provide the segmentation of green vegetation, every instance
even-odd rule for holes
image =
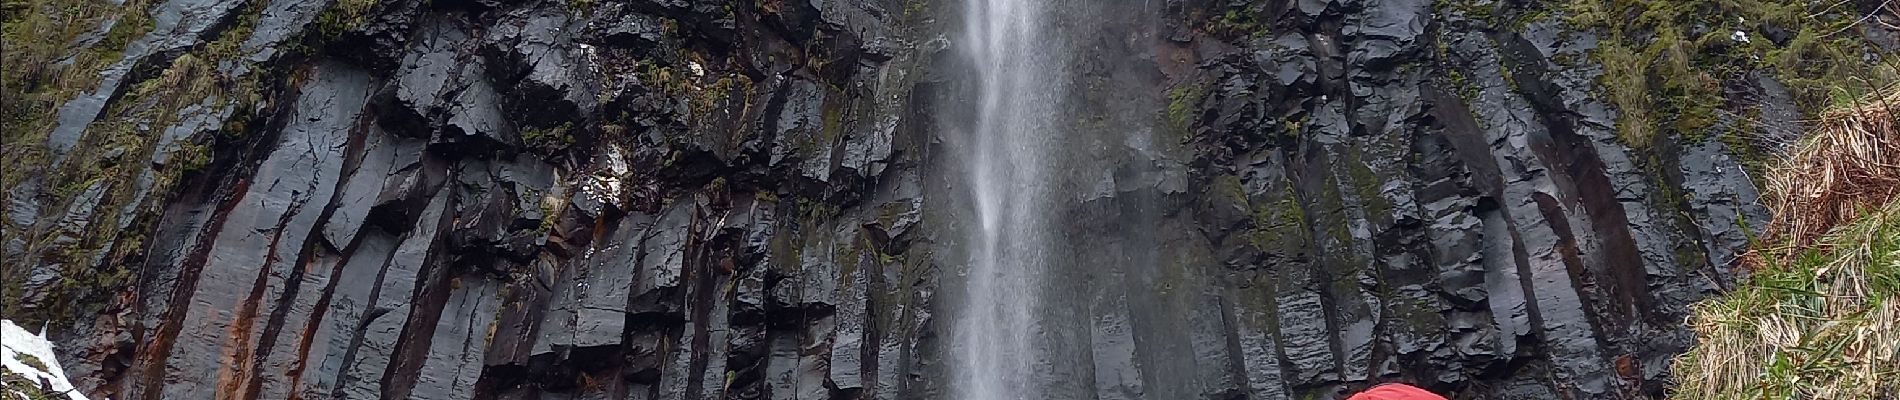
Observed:
[[[596,0],[567,0],[568,9],[576,16],[583,16],[591,14],[596,6]]]
[[[1259,205],[1250,207],[1253,211],[1253,228],[1248,234],[1249,240],[1256,248],[1267,251],[1284,251],[1298,248],[1303,245],[1307,237],[1307,217],[1299,202],[1297,194],[1291,186],[1285,186],[1280,195]]]
[[[637,68],[636,74],[639,82],[660,93],[672,97],[686,92],[691,84],[687,77],[673,70],[671,66],[665,65],[649,60],[642,60]]]
[[[928,11],[929,5],[928,0],[908,0],[903,9],[902,20],[907,21],[915,21],[925,16]]]
[[[348,31],[359,28],[367,24],[371,8],[378,4],[379,0],[336,0],[335,4],[318,16],[316,23],[317,30],[321,38],[334,38]]]
[[[1864,103],[1823,113],[1816,129],[1788,159],[1770,169],[1766,198],[1775,215],[1764,238],[1746,258],[1755,273],[1734,292],[1697,306],[1690,322],[1697,335],[1697,345],[1674,364],[1679,382],[1672,399],[1873,399],[1900,391],[1900,189],[1900,112],[1900,88],[1890,88],[1884,96],[1870,96]]]
[[[795,201],[797,220],[814,228],[820,225],[820,221],[828,220],[843,214],[838,205],[832,204],[803,197],[798,197]]]
[[[820,108],[822,112],[821,136],[809,143],[810,148],[801,148],[801,152],[812,154],[818,149],[831,147],[838,143],[845,134],[845,114],[847,105],[834,100],[838,96],[827,96]]]
[[[523,188],[523,192],[519,195],[535,201],[539,215],[539,220],[534,232],[544,235],[550,233],[558,222],[561,214],[569,205],[566,197],[552,194],[547,191],[531,188]],[[554,193],[560,193],[557,188]]]
[[[226,76],[219,63],[242,62],[242,43],[250,37],[266,2],[248,2],[235,20],[212,40],[162,63],[151,78],[128,84],[83,133],[64,166],[52,166],[41,144],[50,133],[58,104],[96,88],[98,69],[120,60],[122,46],[151,29],[144,1],[132,0],[118,21],[94,47],[72,50],[37,46],[72,41],[73,31],[46,30],[44,15],[8,16],[4,95],[8,109],[5,138],[8,143],[23,143],[4,150],[9,160],[27,167],[6,169],[4,187],[13,188],[29,173],[37,175],[43,186],[41,203],[54,212],[79,204],[94,204],[91,209],[71,210],[92,213],[83,232],[30,231],[58,226],[22,227],[6,234],[29,238],[28,251],[40,254],[39,265],[60,265],[61,280],[34,314],[22,314],[19,302],[7,302],[9,315],[30,320],[69,313],[71,307],[86,304],[133,279],[130,268],[117,261],[142,250],[154,203],[185,177],[211,163],[210,141],[223,138],[186,137],[175,149],[158,149],[159,137],[187,116],[189,108],[202,105],[207,113],[228,105],[257,103],[261,98],[261,78],[254,73],[243,77]],[[87,1],[32,0],[32,9],[46,11],[65,6],[64,14],[54,13],[77,23],[94,25],[114,15],[85,13],[106,4]],[[237,107],[238,113],[216,129],[241,130],[245,128],[247,107]],[[173,151],[164,166],[148,163],[158,151]],[[5,285],[5,298],[17,299],[21,289],[15,281]],[[52,240],[63,235],[80,239],[74,243],[62,243]],[[36,40],[13,40],[30,35],[48,35]],[[60,65],[59,57],[69,57],[71,64]],[[95,203],[79,203],[83,197]]]
[[[1434,0],[1434,10],[1442,14],[1455,14],[1467,19],[1480,21],[1493,22],[1498,3],[1494,1],[1472,0]]]
[[[1447,76],[1457,93],[1468,105],[1476,102],[1479,94],[1477,87],[1473,84],[1468,79],[1459,68],[1447,68]]]
[[[710,84],[703,88],[697,89],[698,93],[690,99],[690,109],[698,116],[709,115],[723,107],[730,107],[729,100],[733,100],[733,95],[746,96],[752,92],[754,82],[747,76],[735,73],[720,76]]]
[[[1195,112],[1199,110],[1200,104],[1206,95],[1206,87],[1198,82],[1184,82],[1169,90],[1167,94],[1169,102],[1165,112],[1166,129],[1184,142],[1192,139],[1192,126]]]
[[[64,398],[60,393],[42,390],[40,384],[24,376],[0,368],[0,399],[9,400],[56,400]]]
[[[573,127],[572,122],[566,122],[558,126],[545,128],[539,127],[532,127],[522,131],[521,136],[524,145],[531,149],[550,152],[565,148],[575,143],[575,139],[572,133]]]
[[[1672,399],[1730,399],[1745,398],[1800,399],[1871,399],[1882,393],[1900,393],[1900,279],[1900,204],[1867,213],[1861,221],[1833,232],[1815,246],[1787,250],[1789,258],[1765,257],[1766,264],[1740,288],[1717,300],[1699,305],[1691,322],[1698,335],[1698,345],[1675,364],[1679,385]]]
[[[1872,51],[1857,32],[1847,32],[1861,15],[1853,14],[1852,7],[1827,8],[1832,2],[1789,2],[1774,0],[1572,0],[1559,5],[1571,27],[1596,31],[1603,38],[1593,56],[1605,68],[1601,83],[1608,101],[1621,111],[1617,134],[1630,146],[1646,149],[1659,135],[1675,135],[1694,141],[1706,140],[1719,115],[1726,111],[1722,83],[1765,69],[1792,89],[1798,107],[1814,112],[1866,93],[1872,87],[1851,77],[1893,76],[1896,55],[1886,55],[1886,63],[1868,63],[1862,58]]]
[[[49,372],[51,371],[45,363],[37,357],[29,354],[17,354],[17,360],[26,365],[39,371],[45,372]]]
[[[100,70],[120,60],[123,48],[129,43],[153,28],[147,10],[152,2],[148,0],[129,0],[123,5],[115,6],[103,0],[6,0],[0,11],[0,41],[5,43],[5,51],[0,53],[0,142],[7,143],[0,156],[16,167],[0,169],[0,187],[13,188],[46,162],[48,155],[42,146],[56,121],[57,108],[64,102],[96,88]],[[71,46],[85,35],[100,30],[108,21],[115,21],[99,40],[80,49]]]
[[[1355,260],[1360,256],[1354,253],[1350,247],[1354,243],[1350,223],[1352,217],[1347,214],[1348,208],[1345,199],[1347,185],[1343,185],[1340,175],[1328,173],[1325,177],[1325,183],[1311,207],[1315,210],[1310,217],[1316,230],[1314,238],[1315,248],[1326,250],[1337,249],[1326,253],[1333,258],[1344,260]],[[1357,272],[1357,262],[1346,262],[1341,265],[1355,266],[1351,272],[1342,271],[1338,276],[1347,276]]]
[[[193,53],[180,56],[157,77],[135,85],[121,100],[110,105],[99,121],[92,124],[70,156],[75,160],[97,160],[93,162],[75,162],[43,176],[57,200],[46,204],[63,206],[96,188],[100,196],[87,232],[66,232],[82,239],[76,244],[45,254],[41,262],[65,265],[62,275],[62,287],[51,304],[66,304],[98,289],[116,287],[129,281],[133,275],[125,266],[88,266],[90,255],[112,248],[111,260],[135,252],[143,238],[136,234],[117,234],[116,229],[125,217],[135,217],[116,213],[122,206],[131,201],[140,184],[138,177],[150,167],[146,162],[156,150],[156,129],[173,126],[184,108],[202,99],[180,93],[211,95],[219,91],[214,80],[216,67]],[[151,187],[153,192],[163,193],[181,178],[183,169],[196,169],[209,155],[181,153],[182,165],[162,167]],[[38,242],[32,248],[52,249],[52,242]],[[59,235],[49,234],[36,239],[49,241]],[[203,147],[193,146],[186,149],[202,151]]]
[[[1206,25],[1206,30],[1210,33],[1217,35],[1236,38],[1262,38],[1270,35],[1270,21],[1263,21],[1258,16],[1263,12],[1245,8],[1230,8],[1222,13],[1209,19]]]
[[[1548,17],[1549,13],[1547,9],[1533,7],[1524,9],[1512,7],[1515,2],[1492,0],[1434,0],[1434,9],[1442,13],[1450,13],[1459,15],[1468,20],[1480,21],[1492,27],[1522,29],[1532,22]]]
[[[1392,215],[1394,207],[1383,191],[1383,182],[1366,162],[1359,147],[1350,147],[1345,149],[1345,166],[1353,193],[1359,202],[1368,220],[1377,221]]]
[[[64,206],[85,189],[101,181],[97,176],[63,170],[45,172],[51,155],[43,145],[56,124],[58,107],[66,101],[96,89],[99,82],[99,71],[120,60],[123,48],[133,40],[151,29],[151,18],[146,14],[150,1],[134,0],[118,7],[101,0],[7,0],[0,22],[0,42],[4,42],[5,51],[0,53],[0,126],[0,141],[9,144],[0,149],[0,159],[5,159],[12,167],[0,169],[0,189],[10,196],[19,193],[13,190],[30,177],[40,177],[44,189],[56,198],[40,202],[54,207]],[[5,237],[30,237],[29,247],[39,249],[50,243],[45,237],[36,237],[29,226],[5,226]],[[0,297],[18,300],[22,289],[20,280],[0,283]],[[1,301],[8,315],[20,318],[18,301]],[[88,46],[79,40],[90,34],[103,34]],[[95,168],[94,163],[76,163],[82,170]],[[75,152],[86,150],[84,142]],[[14,264],[3,268],[23,268]]]

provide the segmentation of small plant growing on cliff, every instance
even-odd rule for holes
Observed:
[[[37,357],[29,354],[18,354],[17,360],[26,365],[36,370],[44,372],[50,371],[47,365]]]
[[[0,399],[13,400],[55,400],[60,398],[57,393],[53,393],[43,390],[39,382],[35,382],[27,377],[14,373],[0,367]]]
[[[1265,37],[1271,32],[1266,28],[1270,25],[1256,18],[1257,11],[1244,9],[1232,8],[1211,19],[1207,24],[1207,30],[1214,34],[1238,38],[1258,38]]]
[[[531,148],[550,152],[568,147],[575,143],[575,139],[572,133],[573,126],[572,122],[567,122],[558,126],[546,128],[532,128],[524,130],[521,134],[521,138],[524,144]]]
[[[1206,94],[1206,88],[1197,82],[1188,82],[1178,85],[1167,93],[1169,102],[1165,113],[1168,131],[1175,133],[1184,141],[1191,139],[1193,119],[1195,113]]]
[[[584,16],[592,13],[596,4],[596,0],[568,0],[568,9],[578,16]]]
[[[4,43],[0,56],[0,144],[0,159],[8,160],[11,167],[0,169],[0,187],[12,188],[32,175],[50,159],[48,151],[41,145],[50,133],[60,104],[97,87],[101,71],[121,59],[126,46],[152,29],[153,23],[149,13],[153,0],[129,0],[118,5],[98,0],[6,0],[0,19],[0,43]],[[92,41],[83,40],[88,35],[95,35],[106,21],[114,21],[104,35]]]
[[[924,16],[928,9],[928,2],[925,0],[908,0],[903,10],[903,16],[905,20],[912,20]]]
[[[377,5],[380,0],[337,0],[333,6],[318,16],[318,31],[326,38],[332,38],[345,32],[362,27],[368,22],[370,9]]]

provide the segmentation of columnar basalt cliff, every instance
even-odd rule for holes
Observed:
[[[124,0],[125,11],[69,37],[75,53],[6,83],[9,104],[3,284],[6,318],[51,326],[69,376],[94,399],[935,399],[956,397],[956,349],[977,208],[969,166],[980,90],[962,35],[964,3],[946,0]],[[1051,232],[1032,377],[1051,399],[1326,399],[1379,382],[1407,381],[1467,399],[1657,398],[1670,380],[1668,362],[1689,345],[1686,308],[1734,281],[1736,256],[1764,220],[1749,161],[1777,150],[1760,138],[1795,130],[1808,106],[1785,66],[1701,57],[1694,65],[1735,65],[1710,83],[1707,109],[1624,96],[1612,85],[1628,78],[1609,46],[1663,37],[1793,48],[1806,35],[1775,24],[1701,25],[1667,36],[1608,32],[1560,4],[1480,0],[1048,0],[1050,43],[1062,44],[1069,100],[1055,109],[1043,223]],[[1900,31],[1866,22],[1837,33],[1860,44],[1850,56],[1892,61]],[[1652,70],[1636,83],[1670,100],[1692,92]],[[1850,1],[1832,12],[1899,21],[1880,1]]]

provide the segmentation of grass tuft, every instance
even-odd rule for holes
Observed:
[[[1684,400],[1723,399],[1889,399],[1900,390],[1900,200],[1900,127],[1893,112],[1900,103],[1900,90],[1889,89],[1885,95],[1870,97],[1859,104],[1825,112],[1817,129],[1792,156],[1770,169],[1768,192],[1774,217],[1767,241],[1748,256],[1754,275],[1734,292],[1696,306],[1690,322],[1699,343],[1674,363],[1678,384],[1670,398]]]
[[[1900,85],[1889,86],[1884,95],[1873,96],[1859,104],[1842,107],[1823,113],[1816,128],[1781,166],[1770,171],[1767,177],[1769,204],[1776,218],[1768,228],[1770,240],[1796,246],[1806,246],[1835,227],[1851,222],[1868,208],[1877,208],[1900,199],[1900,121]]]
[[[1869,212],[1858,221],[1821,238],[1810,248],[1794,250],[1786,261],[1771,259],[1743,287],[1718,300],[1697,305],[1690,324],[1698,338],[1697,346],[1674,363],[1679,385],[1670,398],[1682,400],[1727,399],[1878,399],[1884,394],[1900,393],[1900,289],[1900,203],[1882,209]]]
[[[12,188],[28,178],[49,155],[43,145],[54,121],[60,104],[96,87],[100,70],[120,60],[122,52],[128,43],[152,29],[148,0],[129,0],[117,7],[103,0],[7,0],[0,8],[0,67],[0,144],[0,158],[17,167],[0,169],[0,188]],[[93,41],[81,40],[88,37],[96,37]]]

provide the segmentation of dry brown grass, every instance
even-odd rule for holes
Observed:
[[[1677,385],[1670,398],[1681,400],[1753,399],[1826,399],[1891,400],[1900,390],[1900,203],[1896,203],[1818,239],[1816,245],[1788,257],[1789,262],[1766,261],[1770,268],[1759,272],[1743,287],[1719,299],[1697,305],[1690,324],[1697,336],[1698,345],[1674,363]]]
[[[1900,85],[1893,85],[1856,105],[1825,112],[1817,122],[1818,126],[1787,159],[1770,171],[1767,177],[1767,199],[1774,218],[1767,231],[1768,242],[1803,248],[1835,227],[1854,220],[1870,208],[1879,208],[1895,200],[1900,194],[1900,120]]]
[[[1900,397],[1900,122],[1900,87],[1891,87],[1856,104],[1825,113],[1798,149],[1769,171],[1767,196],[1774,218],[1767,237],[1748,258],[1754,274],[1734,292],[1697,305],[1689,322],[1699,343],[1673,365],[1677,384],[1671,399],[1694,400],[1737,399],[1847,399],[1894,400]]]

